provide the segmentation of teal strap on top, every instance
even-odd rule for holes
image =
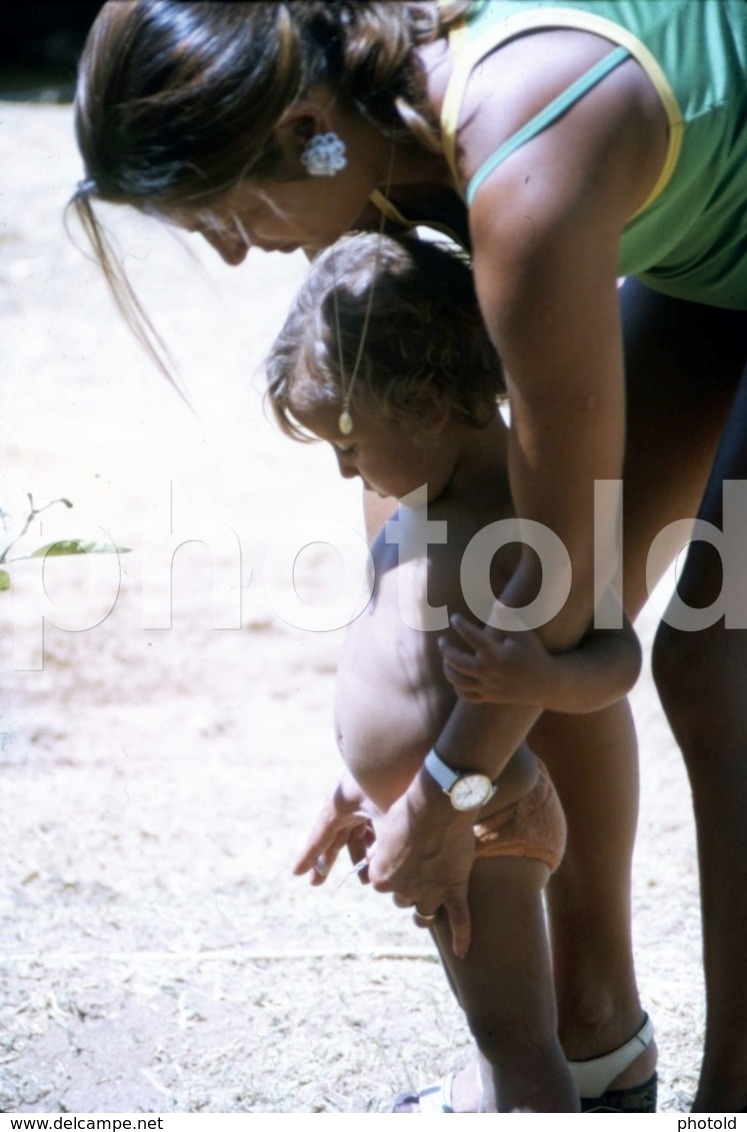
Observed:
[[[472,177],[467,187],[465,196],[468,207],[472,204],[477,191],[487,177],[510,155],[556,121],[560,117],[613,70],[631,55],[626,47],[619,47],[606,56],[568,88],[501,146],[489,157]]]

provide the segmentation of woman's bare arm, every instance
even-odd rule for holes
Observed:
[[[538,629],[545,646],[556,652],[575,646],[593,618],[596,569],[598,593],[612,580],[616,565],[613,536],[615,516],[594,528],[594,482],[621,477],[624,444],[625,406],[622,345],[617,294],[618,241],[626,221],[646,197],[663,158],[665,138],[654,138],[656,116],[644,121],[649,106],[636,97],[619,106],[610,90],[590,96],[553,128],[516,153],[482,184],[470,213],[476,285],[486,326],[504,362],[511,399],[510,480],[517,515],[549,528],[562,541],[571,561],[571,589],[559,613]],[[424,913],[443,903],[451,920],[455,953],[464,954],[469,944],[468,878],[472,860],[463,816],[456,813],[423,769],[381,831],[371,878],[375,886],[415,901]],[[447,764],[496,776],[539,716],[536,707],[458,703],[436,745]],[[500,597],[506,605],[520,607],[531,601],[541,580],[549,598],[558,584],[558,605],[568,579],[539,578],[536,554],[525,554]],[[482,73],[484,113],[501,102],[490,98],[490,67]],[[480,111],[471,132],[481,138]]]

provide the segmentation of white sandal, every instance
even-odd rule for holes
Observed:
[[[640,1054],[650,1047],[654,1034],[654,1027],[649,1017],[645,1014],[642,1026],[632,1038],[617,1049],[605,1055],[582,1061],[569,1061],[568,1065],[580,1097],[582,1112],[631,1112],[652,1113],[656,1111],[657,1088],[657,1072],[644,1084],[620,1089],[609,1089],[610,1083],[633,1063]]]
[[[420,1113],[436,1114],[441,1113],[453,1113],[452,1100],[452,1086],[454,1074],[449,1072],[441,1081],[418,1092],[404,1092],[396,1097],[391,1110],[393,1112],[397,1112],[398,1107],[404,1104],[418,1104]]]
[[[581,1061],[569,1061],[568,1065],[579,1095],[582,1112],[656,1113],[657,1089],[657,1075],[656,1071],[644,1084],[617,1089],[609,1089],[610,1083],[630,1066],[642,1052],[649,1048],[654,1036],[654,1025],[646,1014],[641,1027],[629,1041],[607,1054]],[[419,1113],[453,1113],[452,1100],[453,1073],[449,1073],[441,1081],[418,1092],[402,1092],[395,1100],[391,1111],[395,1113],[402,1104],[417,1105]]]

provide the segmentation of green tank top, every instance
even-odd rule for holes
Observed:
[[[442,130],[446,152],[456,179],[455,140],[463,93],[472,69],[501,43],[533,29],[566,27],[593,32],[610,40],[610,54],[506,143],[478,170],[465,190],[468,206],[486,178],[519,147],[545,129],[624,60],[632,56],[644,68],[660,96],[669,120],[669,150],[662,174],[648,200],[626,226],[620,244],[619,274],[636,276],[652,288],[674,296],[733,309],[747,309],[747,2],[740,0],[562,0],[558,4],[519,0],[482,0],[476,4],[464,26],[451,34],[456,64],[443,105]]]

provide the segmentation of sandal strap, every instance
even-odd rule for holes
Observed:
[[[438,1083],[418,1092],[418,1101],[421,1113],[453,1113],[452,1102],[452,1091],[453,1073],[449,1073]]]
[[[615,1050],[599,1057],[580,1061],[569,1061],[568,1065],[579,1095],[584,1098],[599,1098],[606,1092],[611,1082],[632,1064],[639,1055],[650,1046],[654,1033],[654,1027],[649,1016],[645,1015],[643,1024],[637,1033],[627,1042]]]

